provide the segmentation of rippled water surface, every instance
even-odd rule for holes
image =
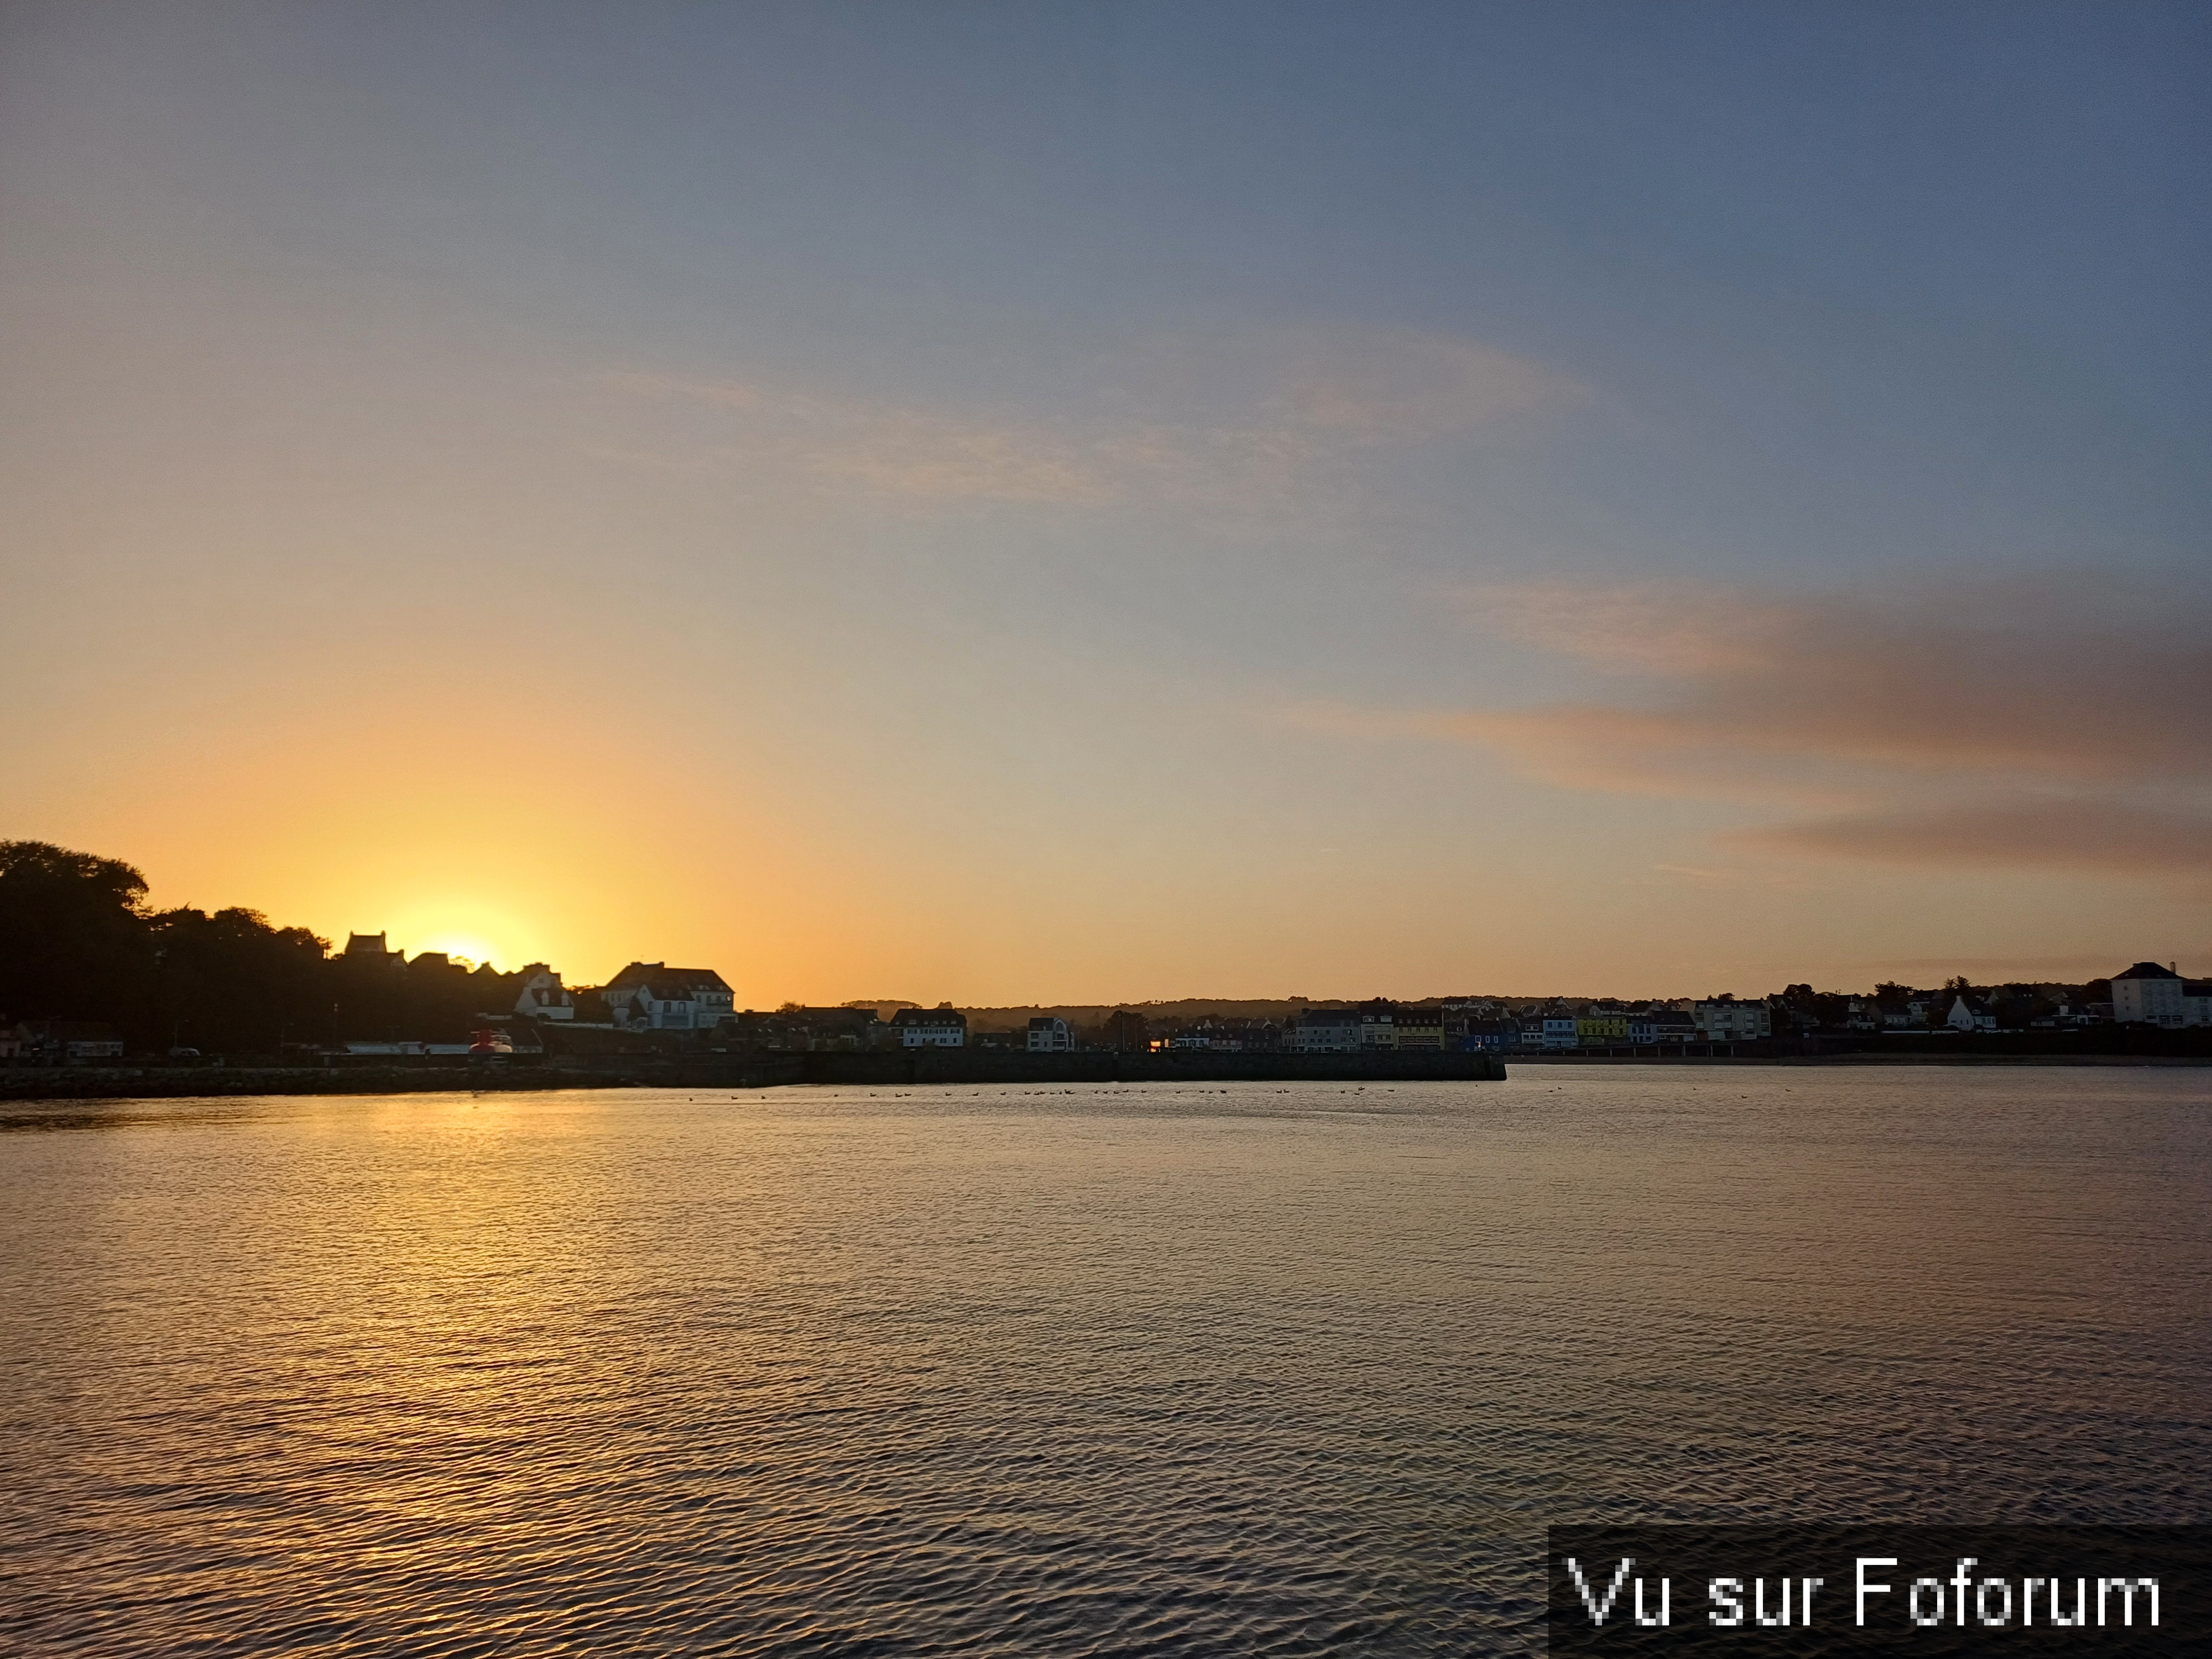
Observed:
[[[0,1135],[0,1650],[113,1654],[1407,1654],[1538,1651],[1542,1528],[1577,1518],[2212,1521],[2212,1073],[2187,1071],[1562,1067],[1528,1065],[1503,1084],[430,1096],[13,1107]]]

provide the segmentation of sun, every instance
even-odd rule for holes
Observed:
[[[544,940],[528,916],[513,912],[501,904],[465,893],[424,894],[387,912],[391,944],[411,955],[438,951],[476,967],[489,964],[504,972],[544,958]]]

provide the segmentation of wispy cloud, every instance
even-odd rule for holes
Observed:
[[[797,466],[814,480],[921,499],[1100,506],[1114,499],[1118,489],[1091,452],[1048,429],[978,419],[881,400],[826,396],[756,382],[693,380],[625,373],[605,377],[608,387],[624,398],[690,406],[722,417],[707,441],[718,449]]]
[[[1646,683],[1603,711],[1632,724],[1639,744],[1683,751],[1720,747],[1935,773],[1958,769],[2080,781],[2212,779],[2212,737],[2199,713],[2212,693],[2212,619],[2198,602],[2136,608],[2094,580],[2010,586],[1937,588],[1896,600],[1760,599],[1675,588],[1597,591],[1585,605],[1560,586],[1474,591],[1466,600],[1480,624]]]
[[[2160,876],[2212,871],[2212,614],[2193,597],[2147,599],[2115,583],[2087,578],[1986,587],[1951,584],[1887,599],[1783,597],[1690,589],[1559,584],[1475,590],[1462,597],[1475,623],[1495,634],[1581,661],[1609,695],[1518,709],[1333,714],[1335,730],[1456,738],[1494,750],[1529,774],[1569,787],[1646,794],[1731,798],[1818,813],[1734,834],[1732,847],[1767,855],[1923,866],[2070,868]]]
[[[1651,866],[1655,872],[1672,882],[1707,890],[1738,890],[1748,888],[1801,891],[1809,890],[1814,884],[1802,872],[1766,868],[1747,868],[1739,866],[1717,867],[1661,862]]]
[[[1728,839],[1746,848],[1903,865],[1988,865],[2106,869],[2127,873],[2171,872],[2212,878],[2212,814],[2174,809],[2145,802],[2075,798],[1971,801],[1927,807],[1905,806],[1735,832]]]
[[[684,441],[731,459],[779,464],[826,488],[853,489],[915,504],[1024,504],[1095,509],[1117,504],[1283,504],[1333,466],[1382,449],[1462,440],[1494,421],[1579,402],[1582,387],[1534,362],[1464,339],[1395,331],[1289,331],[1263,337],[1150,345],[1151,367],[1120,375],[1102,369],[1097,395],[1056,400],[1064,412],[1047,419],[847,395],[764,379],[708,379],[640,373],[609,374],[601,384],[623,404],[688,410],[702,422]],[[602,454],[637,447],[602,443]]]
[[[1272,711],[1278,722],[1316,732],[1378,740],[1466,743],[1494,750],[1529,775],[1566,787],[1663,798],[1750,799],[1791,803],[1810,809],[1844,809],[1860,799],[1850,788],[1816,778],[1790,775],[1775,766],[1771,757],[1692,740],[1677,719],[1663,712],[1598,703],[1557,704],[1522,710],[1393,709],[1310,700]]]

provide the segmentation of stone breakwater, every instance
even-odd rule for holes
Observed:
[[[685,1056],[502,1056],[465,1062],[195,1066],[64,1066],[0,1070],[0,1100],[81,1099],[615,1088],[749,1088],[806,1084],[853,1086],[979,1084],[1503,1080],[1504,1062],[1492,1054],[1447,1053],[1314,1054],[1211,1052],[1038,1054],[977,1049],[804,1054],[755,1053]]]

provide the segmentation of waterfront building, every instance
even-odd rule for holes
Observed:
[[[1222,1052],[1273,1051],[1285,1046],[1284,1029],[1267,1020],[1208,1018],[1173,1032],[1162,1046],[1172,1050],[1206,1050]],[[1290,1031],[1295,1038],[1295,1023]]]
[[[663,963],[632,963],[611,981],[602,994],[615,1025],[629,1030],[712,1030],[733,1012],[733,991],[720,975],[711,969],[671,968]]]
[[[1456,1047],[1463,1052],[1506,1052],[1519,1046],[1520,1029],[1518,1022],[1510,1020],[1464,1022],[1458,1035]]]
[[[2172,968],[2150,962],[2140,962],[2111,979],[2113,1018],[2121,1024],[2148,1024],[2168,1030],[2212,1024],[2212,984],[2186,981]]]
[[[1056,1017],[1042,1016],[1030,1018],[1027,1024],[1026,1046],[1028,1052],[1067,1052],[1075,1049],[1076,1043],[1073,1031],[1066,1019]]]
[[[874,1007],[784,1006],[770,1014],[747,1010],[732,1016],[724,1030],[743,1044],[791,1052],[850,1051],[870,1048],[881,1030]]]
[[[1285,1029],[1283,1024],[1271,1019],[1240,1019],[1231,1024],[1243,1052],[1273,1052],[1281,1050],[1285,1045]]]
[[[857,1050],[872,1048],[883,1027],[872,1006],[805,1006],[798,1012],[812,1050]]]
[[[1309,1009],[1302,1018],[1293,1022],[1289,1030],[1289,1047],[1296,1053],[1339,1053],[1357,1052],[1362,1045],[1362,1028],[1359,1016],[1355,1011],[1341,1009]]]
[[[1944,1022],[1949,1029],[1965,1034],[1984,1031],[1994,1031],[1998,1023],[1982,999],[1969,997],[1962,994],[1956,995]]]
[[[1696,1003],[1693,1012],[1696,1027],[1703,1041],[1747,1041],[1769,1038],[1772,1033],[1772,1012],[1765,1001],[1739,1001],[1732,995],[1726,994]]]
[[[1393,1017],[1393,1048],[1401,1050],[1441,1051],[1444,1046],[1444,1019],[1441,1008],[1401,1007],[1395,1011]]]
[[[895,1012],[890,1025],[900,1045],[908,1048],[962,1048],[966,1045],[968,1029],[966,1015],[948,1006],[932,1010],[904,1007]]]
[[[1385,999],[1376,999],[1361,1006],[1358,1012],[1360,1048],[1395,1048],[1396,1045],[1395,1030],[1397,1006]]]
[[[533,963],[520,970],[521,987],[514,1006],[514,1012],[533,1019],[572,1022],[575,1016],[574,999],[562,985],[560,975],[544,963]]]

